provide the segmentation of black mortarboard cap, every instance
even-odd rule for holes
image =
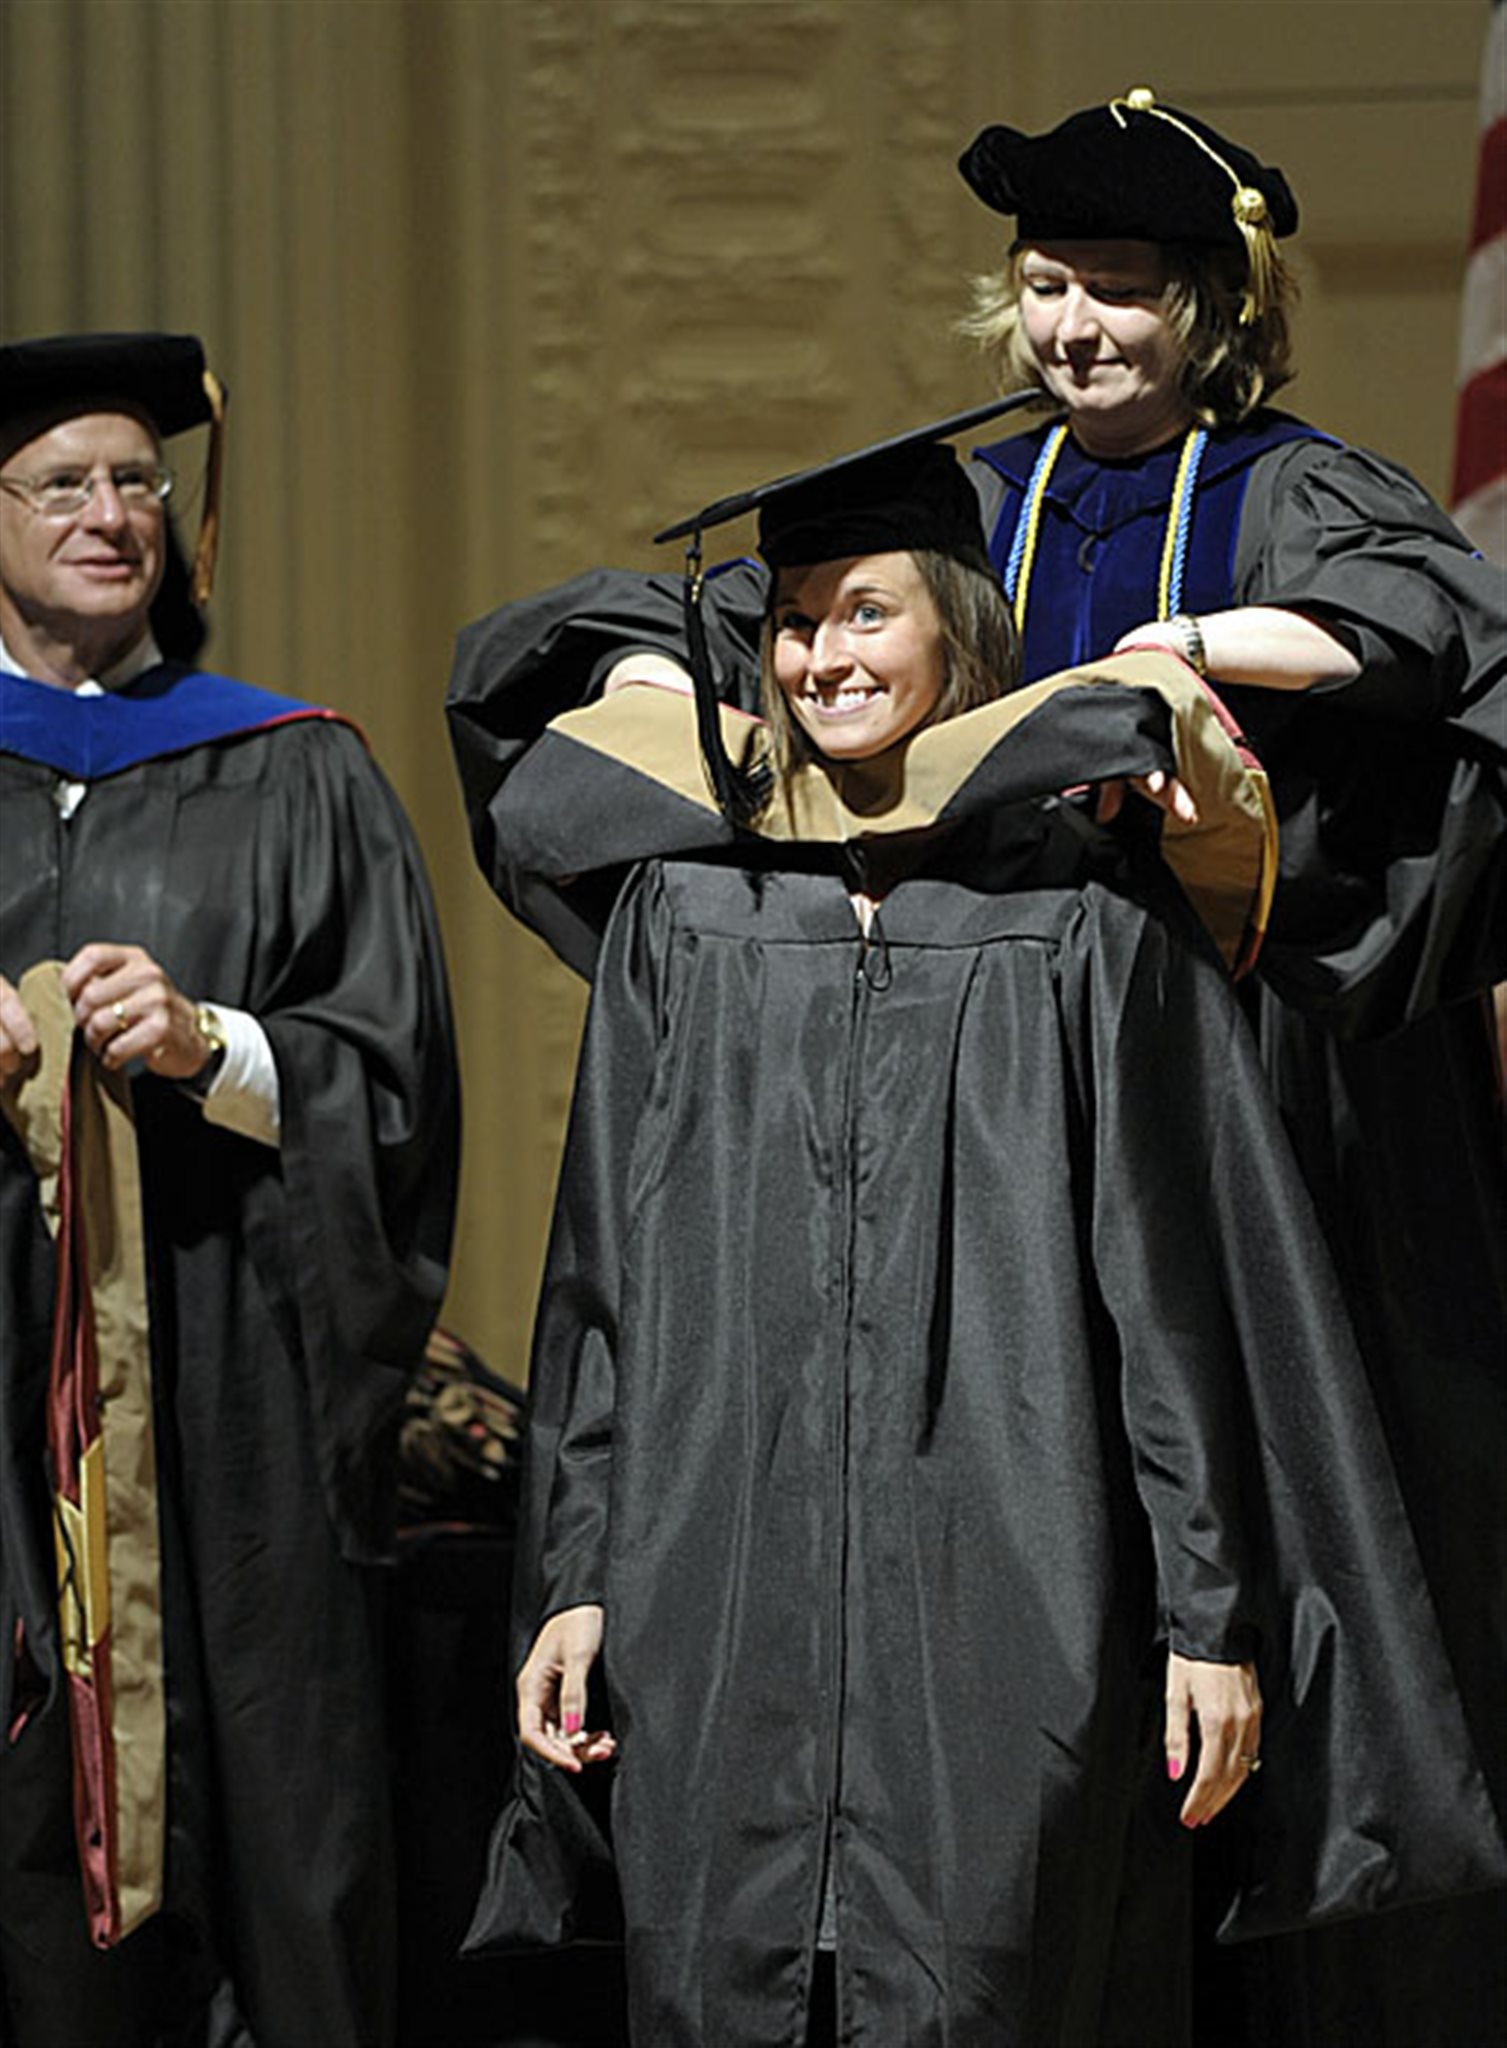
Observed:
[[[999,124],[983,130],[959,160],[960,172],[975,194],[999,213],[1017,217],[1020,238],[1028,241],[1129,239],[1243,247],[1248,257],[1253,312],[1265,310],[1271,239],[1293,233],[1298,223],[1297,203],[1282,173],[1189,114],[1158,104],[1149,88],[1137,87],[1120,99],[1074,114],[1046,134],[1034,136]]]
[[[191,570],[184,564],[172,537],[163,588],[153,609],[153,627],[165,652],[187,655],[203,643],[204,629],[197,610],[209,596],[218,544],[226,392],[206,366],[203,344],[193,335],[133,332],[64,335],[0,344],[0,434],[11,447],[78,413],[121,407],[145,415],[161,440],[208,423],[211,435],[200,529]]]
[[[950,445],[929,440],[817,474],[769,498],[759,510],[758,550],[770,567],[825,561],[894,549],[928,549],[987,566],[987,552],[978,499]]]
[[[757,798],[728,757],[722,742],[717,696],[701,613],[701,536],[704,530],[758,512],[760,552],[772,567],[828,561],[854,555],[902,549],[934,550],[989,569],[977,497],[951,449],[942,444],[1017,407],[1040,401],[1035,388],[1006,396],[721,499],[656,534],[656,542],[688,539],[685,616],[702,752],[710,784],[725,815],[737,823],[751,811]]]
[[[958,472],[954,456],[939,445],[1020,406],[1041,400],[1034,388],[994,400],[716,500],[697,513],[668,526],[654,536],[656,543],[699,536],[705,531],[758,511],[760,552],[773,563],[769,545],[778,546],[780,563],[834,559],[844,552],[871,552],[880,547],[927,547],[935,542],[915,535],[924,526],[943,539],[956,521],[961,530],[978,531],[977,499]],[[817,556],[791,553],[780,538],[797,528],[824,523],[829,533],[836,531],[836,521],[857,523],[867,511],[884,538],[846,549],[831,547]],[[954,475],[963,483],[970,505],[942,478]]]

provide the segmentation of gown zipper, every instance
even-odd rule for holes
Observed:
[[[819,1941],[829,1899],[834,1907],[834,1959],[841,1949],[836,1932],[838,1846],[837,1821],[841,1804],[846,1676],[846,1623],[848,1604],[851,1351],[855,1305],[857,1140],[863,1058],[869,1011],[873,998],[890,986],[893,971],[877,905],[866,931],[860,931],[857,960],[851,986],[842,1107],[838,1185],[842,1207],[839,1215],[841,1338],[829,1426],[832,1445],[832,1606],[830,1618],[830,1717],[824,1812],[824,1843],[818,1897],[817,1937]],[[864,866],[861,849],[851,848],[847,863],[850,889],[863,893]],[[844,2036],[844,2000],[840,1968],[834,1970],[839,2041]]]

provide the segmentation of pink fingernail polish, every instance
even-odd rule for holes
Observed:
[[[1175,1782],[1179,1780],[1183,1774],[1184,1766],[1181,1759],[1174,1757],[1168,1757],[1166,1763],[1167,1775],[1169,1779]]]
[[[564,1732],[568,1737],[579,1733],[582,1725],[582,1717],[578,1712],[565,1714],[563,1722]]]

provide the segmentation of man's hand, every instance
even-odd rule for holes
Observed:
[[[38,1052],[38,1040],[34,1024],[15,987],[4,977],[0,975],[0,1086],[8,1084]]]
[[[142,947],[94,941],[81,948],[63,968],[62,983],[87,1046],[108,1069],[118,1070],[134,1059],[143,1060],[152,1072],[177,1081],[193,1079],[205,1066],[213,1051],[195,1024],[195,1007]]]

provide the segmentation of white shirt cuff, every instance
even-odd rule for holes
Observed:
[[[274,1148],[280,1141],[280,1100],[277,1070],[268,1038],[260,1022],[252,1014],[217,1003],[210,1003],[226,1037],[225,1056],[201,1103],[205,1120]]]

